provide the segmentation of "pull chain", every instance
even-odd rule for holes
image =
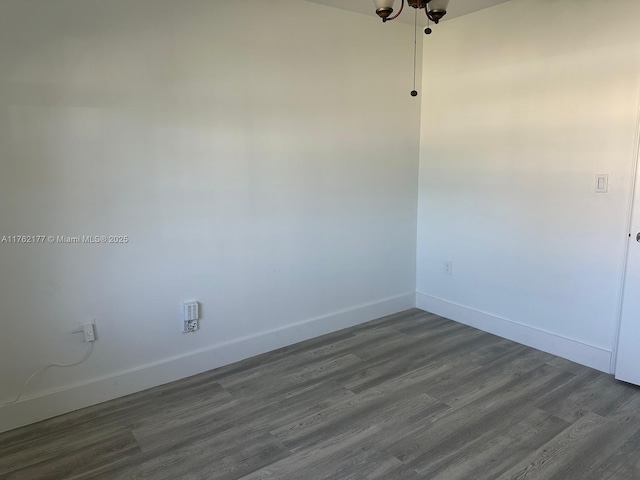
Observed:
[[[430,19],[428,15],[427,16],[427,27],[425,28],[424,33],[428,35],[432,33],[432,29],[430,27]]]
[[[410,95],[414,97],[418,95],[416,88],[416,77],[417,55],[417,13],[418,9],[414,7],[414,45],[413,68],[413,89]]]

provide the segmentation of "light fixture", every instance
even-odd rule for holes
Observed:
[[[427,26],[424,31],[425,34],[431,34],[432,30],[429,25],[429,20],[437,24],[446,14],[449,0],[407,0],[408,5],[415,9],[414,20],[414,74],[413,89],[410,95],[414,97],[418,95],[416,89],[416,66],[417,44],[417,13],[418,9],[424,9],[427,17]],[[399,11],[394,15],[392,15],[393,11],[394,0],[374,0],[377,15],[385,22],[396,19],[403,11],[405,4],[405,0],[401,0],[401,5]]]
[[[431,21],[438,24],[441,18],[445,15],[448,6],[449,0],[407,0],[408,5],[416,9],[424,9],[427,17]],[[383,22],[393,20],[399,16],[402,12],[405,4],[405,0],[401,0],[401,5],[399,10],[396,14],[392,16],[393,10],[394,0],[374,0],[377,14],[382,18]],[[432,33],[429,31],[425,30],[425,33]]]

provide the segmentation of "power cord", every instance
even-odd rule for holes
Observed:
[[[90,346],[84,356],[80,361],[74,363],[68,364],[50,364],[43,367],[38,370],[32,374],[22,386],[18,395],[15,400],[7,403],[0,404],[0,408],[8,406],[17,403],[23,395],[26,388],[31,381],[38,375],[52,367],[65,368],[71,367],[79,365],[87,360],[90,356],[93,350],[94,342],[90,342]]]

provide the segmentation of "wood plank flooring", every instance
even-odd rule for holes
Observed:
[[[0,435],[0,479],[134,479],[351,480],[362,479],[417,480],[528,479],[543,480],[640,480],[640,389],[593,370],[419,310],[414,309],[282,349],[177,382],[68,414]]]

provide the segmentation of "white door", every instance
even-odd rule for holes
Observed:
[[[636,175],[636,183],[628,251],[623,303],[615,373],[617,379],[640,385],[640,168]]]

